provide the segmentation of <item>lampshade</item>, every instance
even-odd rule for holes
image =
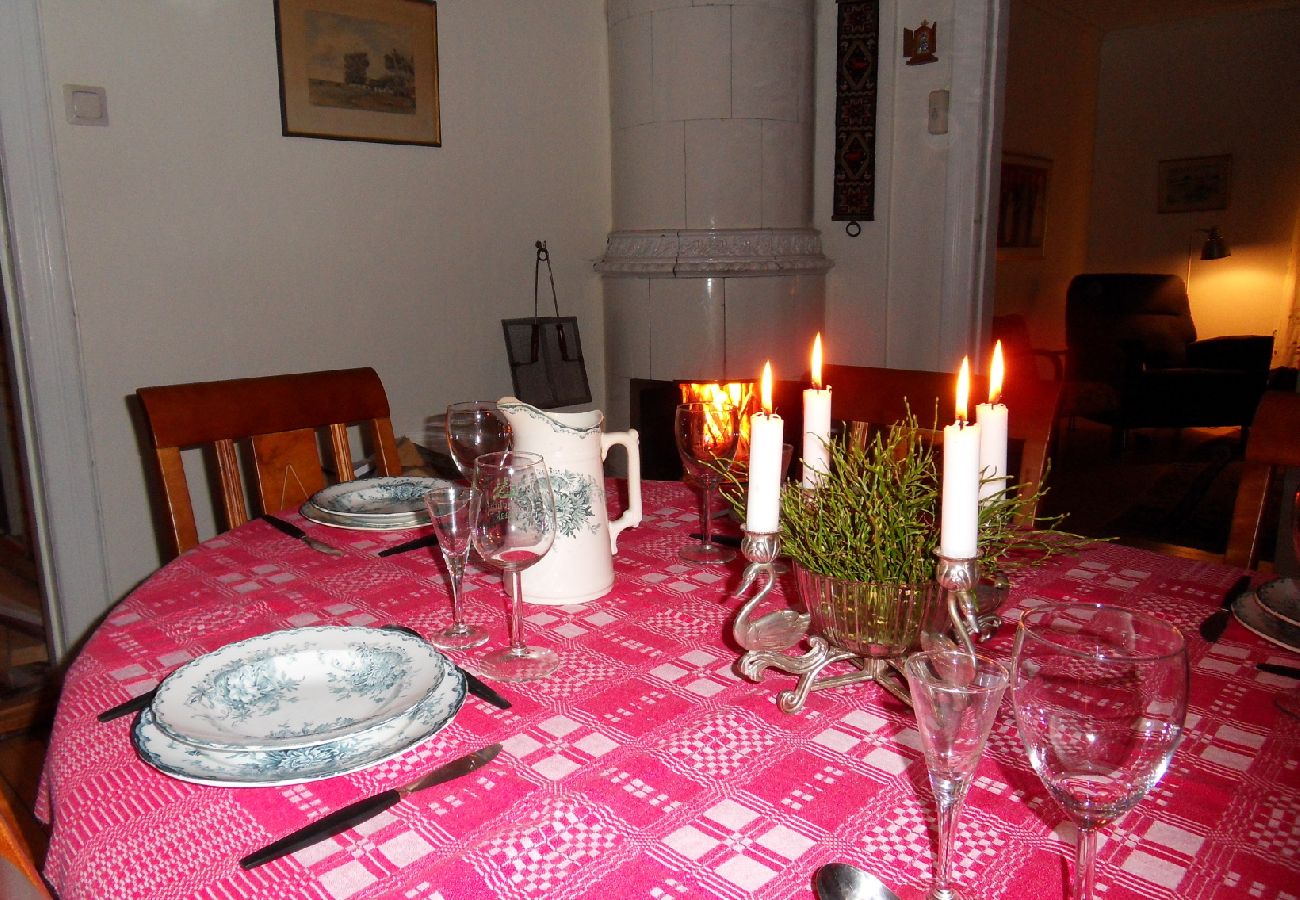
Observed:
[[[1230,249],[1216,226],[1207,230],[1207,236],[1203,244],[1200,255],[1201,260],[1215,260],[1224,258],[1231,255]]]

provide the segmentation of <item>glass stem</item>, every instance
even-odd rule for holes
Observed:
[[[465,629],[461,614],[460,603],[465,564],[465,559],[448,554],[444,556],[449,572],[451,580],[451,607],[453,622],[451,632],[456,633],[463,633]]]
[[[510,601],[509,630],[509,638],[511,651],[515,653],[521,653],[527,649],[523,639],[521,571],[517,569],[511,569],[506,574],[507,585]]]
[[[701,477],[702,489],[700,530],[702,542],[706,547],[712,545],[711,537],[712,533],[712,521],[711,498],[713,486],[712,479]]]
[[[956,827],[968,785],[956,779],[931,777],[931,782],[937,805],[938,821],[938,846],[935,864],[935,881],[929,897],[944,900],[958,896],[950,886],[951,852],[956,832]]]
[[[1096,848],[1096,834],[1094,828],[1079,828],[1072,900],[1092,900],[1094,893],[1094,867]]]

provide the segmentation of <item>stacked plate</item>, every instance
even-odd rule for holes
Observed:
[[[1238,620],[1248,629],[1265,639],[1286,649],[1300,653],[1300,582],[1293,578],[1278,578],[1261,585],[1255,591],[1245,593],[1233,603],[1233,611]]]
[[[450,721],[462,705],[466,690],[463,676],[443,655],[415,635],[384,629],[328,626],[282,630],[235,643],[187,663],[161,682],[151,706],[143,711],[132,729],[133,741],[143,760],[178,779],[219,786],[258,786],[292,784],[335,776],[371,766],[427,739]]]
[[[347,482],[329,487],[315,494],[299,510],[305,518],[327,526],[374,531],[407,529],[429,524],[429,517],[422,497],[432,489],[450,484],[443,479],[411,476],[373,478]]]

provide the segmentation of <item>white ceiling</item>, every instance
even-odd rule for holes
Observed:
[[[1069,16],[1106,31],[1149,24],[1269,9],[1300,6],[1300,0],[1031,0],[1042,7],[1057,9]]]

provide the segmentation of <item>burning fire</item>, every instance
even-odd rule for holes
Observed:
[[[681,402],[700,402],[709,403],[720,409],[728,403],[737,409],[740,423],[740,433],[735,456],[736,461],[748,460],[749,432],[749,416],[753,409],[755,398],[753,382],[733,382],[724,384],[715,383],[684,383],[680,385]]]

